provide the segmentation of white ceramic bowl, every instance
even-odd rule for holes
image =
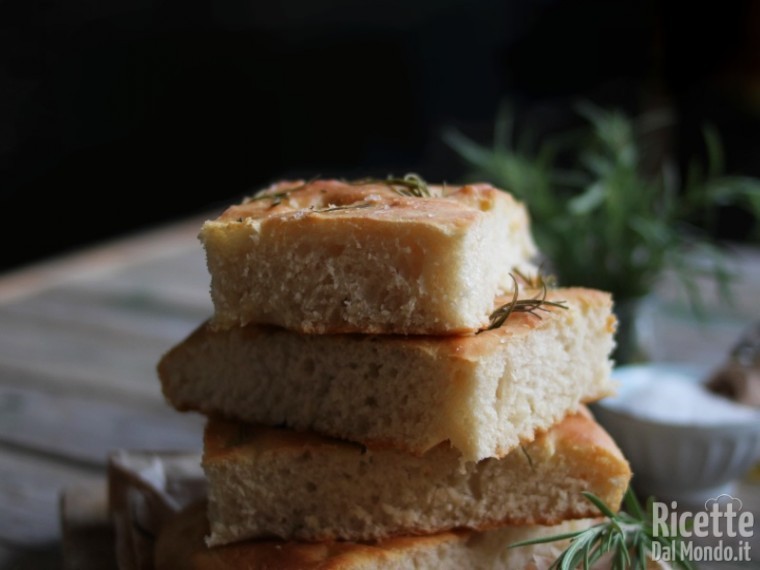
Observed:
[[[659,498],[696,502],[728,492],[733,482],[744,475],[760,458],[760,411],[754,412],[745,407],[737,408],[736,417],[732,418],[729,410],[723,410],[722,419],[712,424],[703,423],[708,420],[689,410],[686,401],[668,401],[668,392],[673,395],[675,390],[657,390],[657,382],[667,377],[668,382],[678,381],[700,383],[709,372],[682,365],[649,364],[619,367],[613,372],[613,376],[619,383],[619,395],[604,400],[592,406],[595,416],[616,441],[632,466],[635,487],[643,496],[653,495]],[[649,400],[638,411],[626,409],[634,394],[649,394]],[[697,419],[688,420],[688,415],[696,415]]]

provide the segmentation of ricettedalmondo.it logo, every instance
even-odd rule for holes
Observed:
[[[754,513],[743,509],[742,500],[726,494],[705,501],[704,509],[696,512],[679,509],[677,501],[652,503],[652,528],[654,537],[663,537],[677,540],[664,542],[653,541],[651,555],[652,559],[667,562],[677,560],[687,560],[693,562],[751,562],[751,547],[749,539],[754,535]]]

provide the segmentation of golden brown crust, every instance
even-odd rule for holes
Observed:
[[[400,195],[385,183],[350,183],[333,180],[281,183],[205,223],[199,234],[207,253],[215,312],[212,325],[222,329],[252,323],[273,324],[304,333],[452,334],[475,331],[487,322],[488,301],[498,292],[512,290],[508,272],[513,267],[530,270],[536,249],[529,231],[529,219],[525,207],[508,194],[485,184],[451,187],[430,186],[430,197]]]
[[[566,302],[567,309],[549,306],[532,314],[514,312],[500,328],[460,336],[344,335],[303,335],[272,326],[252,325],[219,331],[203,325],[164,357],[158,367],[165,397],[176,409],[216,413],[244,421],[311,430],[377,447],[386,443],[419,455],[447,440],[470,460],[507,454],[518,442],[530,439],[536,429],[548,427],[576,408],[579,402],[593,401],[609,394],[615,388],[609,379],[612,317],[610,295],[594,290],[571,288],[550,290],[547,299]],[[535,293],[523,293],[520,298],[532,297]],[[530,415],[519,411],[530,407]],[[320,394],[332,394],[326,401]]]
[[[585,314],[590,306],[612,308],[611,294],[597,290],[576,287],[553,289],[548,291],[545,298],[548,301],[565,303],[568,309],[546,305],[532,313],[514,311],[501,327],[469,335],[455,336],[445,339],[443,346],[450,352],[456,353],[458,358],[475,360],[492,351],[498,344],[509,341],[510,338],[530,333],[532,331],[552,326],[553,321],[567,322],[571,326],[576,314]],[[519,299],[543,298],[543,291],[529,291],[519,293]],[[512,301],[513,296],[507,295],[496,298],[494,305],[494,309]],[[426,337],[428,342],[438,345],[438,337]]]
[[[422,199],[398,194],[386,183],[354,183],[335,180],[316,180],[311,182],[289,181],[278,183],[241,204],[232,206],[220,215],[216,221],[228,223],[243,222],[250,220],[285,220],[306,214],[316,216],[345,217],[366,219],[368,223],[373,219],[400,219],[429,221],[434,213],[436,223],[462,225],[470,222],[479,212],[491,209],[495,200],[515,201],[511,196],[487,184],[475,184],[458,187],[452,186],[430,186],[431,198]]]
[[[234,460],[235,456],[266,453],[268,451],[282,452],[291,451],[298,453],[306,450],[326,452],[330,449],[353,449],[360,453],[364,445],[319,435],[313,432],[301,432],[288,429],[226,420],[219,417],[210,417],[207,423],[204,435],[204,460],[217,461]]]
[[[464,531],[455,531],[420,537],[396,537],[379,542],[366,544],[337,541],[311,542],[298,542],[269,539],[252,540],[219,547],[206,548],[204,538],[208,533],[205,501],[191,506],[177,515],[162,531],[155,550],[155,570],[267,570],[272,569],[287,570],[291,569],[306,570],[314,569],[325,570],[337,570],[343,568],[352,568],[363,559],[381,559],[393,551],[411,547],[421,548],[453,540],[460,540],[470,534]]]
[[[502,342],[512,337],[528,333],[533,330],[550,326],[553,320],[570,318],[565,309],[547,306],[533,314],[522,312],[514,312],[502,326],[495,329],[458,335],[411,335],[380,335],[381,342],[397,343],[442,354],[447,353],[456,358],[474,360],[494,349]],[[208,337],[219,335],[241,335],[249,341],[253,341],[258,337],[273,333],[282,332],[280,328],[269,325],[250,324],[236,329],[218,330],[212,326],[210,322],[204,322],[181,343],[168,352],[161,360],[158,367],[160,377],[165,377],[175,359],[181,359],[186,351],[199,349]],[[546,296],[546,300],[557,302],[562,301],[570,308],[578,312],[585,312],[588,306],[612,308],[612,299],[609,293],[592,289],[574,287],[549,290]],[[337,333],[324,336],[366,339],[376,335],[359,335],[348,333]],[[493,305],[495,309],[512,300],[512,296],[506,295],[495,298]],[[617,321],[612,313],[607,320],[607,332],[612,334],[616,328]],[[542,296],[541,292],[522,292],[518,298],[523,299]]]
[[[252,540],[224,546],[208,548],[203,539],[208,532],[205,501],[191,506],[177,514],[163,529],[156,543],[154,565],[156,570],[347,570],[369,567],[375,568],[384,566],[396,568],[409,566],[409,560],[416,552],[425,551],[432,552],[438,549],[441,554],[455,550],[477,553],[472,557],[482,565],[491,560],[494,566],[512,570],[535,569],[538,562],[541,568],[548,568],[561,549],[550,546],[542,546],[524,551],[520,549],[507,551],[508,545],[518,541],[558,533],[555,529],[536,527],[515,527],[498,532],[492,537],[474,532],[456,530],[433,535],[398,537],[370,543],[330,541],[312,543],[275,540]],[[594,520],[583,520],[559,531],[579,530],[593,524]],[[449,568],[456,565],[444,560],[438,560]]]
[[[417,460],[395,449],[367,447],[310,433],[232,422],[213,417],[207,424],[203,465],[209,474],[212,494],[216,501],[215,514],[232,509],[229,515],[216,515],[211,544],[220,544],[236,539],[272,533],[284,537],[310,540],[363,539],[405,535],[423,535],[457,526],[479,531],[511,525],[554,525],[564,521],[592,517],[596,512],[595,507],[580,496],[581,489],[593,492],[614,509],[619,505],[631,475],[629,466],[614,442],[585,409],[570,415],[550,429],[537,435],[535,440],[499,460],[487,459],[462,480],[443,482],[430,474],[456,468],[458,454],[444,443]],[[269,465],[277,465],[286,472],[308,470],[307,479],[293,478],[292,489],[298,489],[308,481],[341,480],[341,473],[353,473],[351,465],[376,465],[363,475],[392,512],[406,513],[410,505],[389,499],[381,481],[392,473],[420,473],[407,481],[428,513],[438,513],[431,518],[403,515],[397,520],[383,521],[374,518],[376,526],[371,531],[355,529],[336,532],[334,515],[328,515],[323,524],[306,531],[297,524],[297,535],[268,526],[241,519],[230,494],[235,492],[225,481],[225,474],[235,473],[235,478],[259,482],[261,497],[269,497],[279,485],[270,483]],[[459,499],[447,508],[463,510],[450,520],[435,497],[449,484],[451,496]],[[298,520],[322,516],[306,504],[310,498],[298,503]],[[471,484],[479,488],[483,498],[466,502],[466,507],[459,503]],[[353,497],[355,508],[373,513],[373,507],[360,492]],[[331,513],[341,511],[332,500],[317,503]],[[494,489],[504,488],[497,493],[505,507],[493,507]],[[343,495],[353,490],[339,486],[331,491]],[[252,504],[261,504],[254,494],[242,499]],[[326,470],[314,476],[312,461]],[[538,495],[547,497],[547,502],[535,501]],[[285,499],[282,512],[291,512]],[[227,524],[237,529],[230,536]],[[556,493],[565,494],[558,501]],[[483,481],[491,481],[482,488]]]
[[[394,449],[387,445],[365,445],[324,436],[314,433],[226,420],[220,417],[210,417],[204,435],[204,462],[233,461],[240,457],[270,453],[302,452],[307,450],[313,453],[329,453],[340,450],[344,452],[362,454],[365,447],[376,449]],[[533,447],[550,449],[563,448],[580,450],[587,454],[592,449],[595,455],[608,455],[612,459],[625,462],[623,455],[611,437],[596,423],[588,410],[583,406],[578,413],[571,414],[550,429],[536,434],[534,441],[523,441]],[[442,443],[438,448],[449,448],[448,443]]]

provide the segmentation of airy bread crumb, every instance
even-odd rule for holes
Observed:
[[[281,183],[268,190],[265,195],[228,209],[216,220],[205,222],[200,234],[212,279],[211,292],[215,308],[214,327],[225,328],[251,323],[272,324],[307,333],[359,332],[364,333],[447,334],[477,330],[487,324],[492,298],[513,287],[509,272],[516,268],[530,272],[536,249],[530,234],[526,209],[508,194],[485,184],[456,187],[431,187],[432,198],[401,196],[384,183],[354,184],[332,180],[320,180],[307,183]]]
[[[387,448],[375,449],[306,433],[210,418],[206,430],[203,465],[209,484],[210,546],[267,536],[308,541],[336,540],[367,541],[402,535],[431,534],[455,528],[481,529],[507,525],[556,524],[564,520],[592,517],[599,512],[581,493],[591,491],[616,510],[631,477],[629,466],[609,436],[587,413],[570,416],[530,443],[500,459],[487,459],[461,467],[457,452],[444,444],[419,457]]]
[[[158,366],[165,398],[178,410],[196,410],[249,422],[292,427],[372,445],[381,442],[419,455],[447,440],[468,462],[507,454],[521,442],[532,439],[536,430],[547,429],[584,402],[596,400],[613,392],[610,359],[615,325],[609,294],[587,289],[559,289],[550,291],[548,299],[566,301],[568,309],[550,307],[538,317],[515,312],[502,327],[473,335],[439,337],[380,335],[304,335],[273,327],[251,326],[220,331],[204,325],[166,355]]]

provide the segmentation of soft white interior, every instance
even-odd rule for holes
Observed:
[[[563,321],[562,326],[550,326],[538,328],[529,334],[514,336],[502,345],[497,353],[478,362],[477,382],[472,384],[472,392],[464,399],[460,398],[449,401],[451,417],[460,419],[460,429],[451,430],[450,441],[454,447],[467,450],[467,455],[480,458],[507,453],[522,440],[531,439],[537,430],[545,430],[582,403],[597,400],[609,394],[613,388],[610,378],[612,362],[608,359],[614,344],[613,337],[608,331],[609,308],[592,304],[580,310],[578,306],[559,312],[558,318]],[[465,413],[473,408],[482,411],[473,415]]]
[[[275,446],[267,449],[206,458],[203,463],[209,482],[210,546],[258,536],[276,536],[287,539],[316,540],[332,539],[371,540],[395,535],[428,534],[459,527],[476,528],[493,525],[550,523],[594,515],[595,507],[580,493],[590,490],[608,504],[618,504],[628,480],[628,468],[618,452],[589,441],[561,439],[556,442],[549,436],[518,449],[501,459],[488,459],[460,468],[458,453],[442,446],[420,458],[392,450],[374,450],[346,444],[338,445]],[[595,470],[586,466],[593,459]]]
[[[277,324],[295,330],[320,333],[338,330],[364,332],[431,333],[476,330],[487,323],[493,299],[499,291],[512,286],[507,274],[514,266],[525,266],[534,252],[522,208],[497,200],[489,211],[479,212],[465,223],[442,225],[433,220],[388,218],[356,219],[339,212],[328,220],[308,214],[283,221],[207,222],[201,234],[207,251],[217,327],[227,327],[250,322]],[[517,224],[513,219],[522,216],[523,223]]]
[[[384,442],[419,454],[448,439],[467,461],[506,454],[523,439],[531,439],[536,429],[547,429],[583,401],[593,401],[611,392],[609,353],[613,344],[608,326],[609,306],[577,303],[566,311],[556,311],[544,327],[529,329],[486,347],[476,357],[460,356],[457,343],[478,342],[478,337],[451,342],[380,335],[302,335],[278,329],[258,328],[254,334],[242,329],[211,332],[177,347],[159,368],[165,395],[177,408],[216,413],[245,421],[293,427],[362,442]]]
[[[359,441],[393,442],[412,450],[424,451],[443,440],[434,429],[446,396],[445,386],[454,368],[464,369],[472,366],[469,362],[452,363],[437,359],[428,351],[405,343],[402,338],[355,335],[330,336],[304,335],[271,329],[251,340],[239,329],[212,334],[200,347],[188,347],[175,355],[170,366],[164,366],[161,374],[167,396],[175,405],[217,413],[246,421],[274,425],[283,424],[300,430],[311,430]]]

